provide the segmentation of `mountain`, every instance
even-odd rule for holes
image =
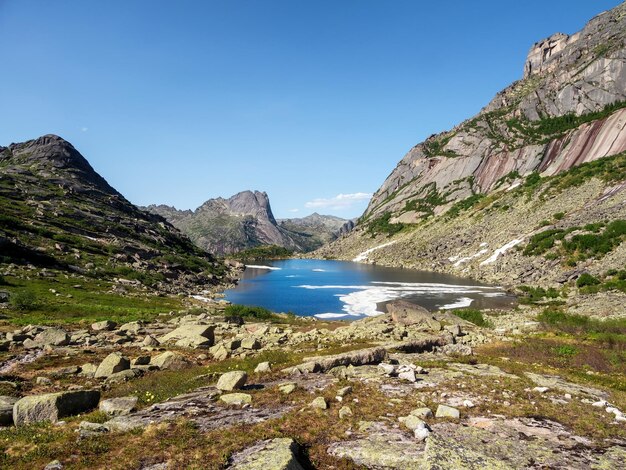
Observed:
[[[302,218],[279,219],[279,226],[289,232],[292,239],[296,240],[301,247],[306,251],[314,250],[336,239],[344,226],[351,221],[339,217],[328,215],[321,215],[316,212],[310,215]]]
[[[188,236],[197,246],[222,255],[234,253],[256,247],[273,245],[297,251],[308,251],[318,248],[327,241],[333,239],[331,233],[337,230],[345,220],[331,216],[322,216],[315,214],[303,219],[286,219],[278,221],[274,218],[268,196],[265,192],[253,191],[243,191],[227,199],[221,198],[209,199],[194,211],[188,210],[181,211],[167,205],[150,205],[144,209],[162,216]]]
[[[46,135],[37,139],[0,148],[0,256],[3,263],[60,269],[99,278],[123,278],[140,281],[144,284],[165,291],[197,290],[199,286],[217,284],[227,269],[210,254],[199,249],[163,218],[141,210],[128,201],[105,181],[70,143],[55,135]]]
[[[320,250],[316,255],[457,273],[511,285],[527,282],[551,284],[577,277],[583,270],[599,274],[609,268],[624,269],[623,237],[615,234],[611,223],[626,219],[624,204],[626,129],[626,4],[594,17],[580,32],[573,35],[558,34],[532,45],[524,65],[523,78],[502,91],[474,117],[413,147],[402,159],[374,195],[356,228],[347,236]],[[603,253],[593,253],[584,247],[574,248],[582,239],[590,243],[611,239]]]

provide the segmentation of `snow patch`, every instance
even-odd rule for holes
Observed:
[[[495,251],[489,258],[484,261],[479,264],[484,265],[493,263],[501,255],[505,253],[510,249],[523,242],[523,238],[521,239],[515,239],[511,241],[499,248],[495,250]]]
[[[481,256],[487,253],[488,251],[487,249],[483,249],[473,255],[466,257],[461,258],[456,261],[453,266],[456,267],[460,266],[460,265],[469,261],[473,259]]]
[[[467,307],[471,305],[473,301],[474,300],[468,297],[463,297],[459,299],[456,302],[444,305],[438,308],[441,310],[453,309]]]
[[[351,315],[347,313],[322,313],[320,314],[315,314],[314,316],[318,318],[324,319],[339,318],[343,318]]]
[[[369,254],[375,251],[394,244],[397,242],[396,241],[394,241],[383,244],[377,246],[364,251],[356,256],[353,260],[353,262],[363,262],[367,260]]]
[[[260,265],[246,265],[246,268],[254,269],[273,270],[281,270],[282,268],[270,266]]]

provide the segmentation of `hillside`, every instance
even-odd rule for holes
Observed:
[[[128,201],[105,181],[70,143],[55,135],[47,135],[37,139],[0,148],[0,249],[5,275],[17,272],[20,267],[48,268],[82,275],[96,279],[112,279],[121,278],[166,292],[196,291],[200,288],[218,284],[227,270],[225,266],[208,253],[195,247],[191,242],[161,217],[142,211]]]
[[[335,238],[333,234],[347,221],[334,217],[315,214],[301,219],[288,219],[277,221],[274,217],[268,196],[265,192],[253,191],[243,191],[227,199],[221,198],[209,199],[194,211],[189,210],[181,211],[167,205],[152,205],[145,208],[149,211],[162,216],[188,236],[199,247],[221,255],[234,253],[262,246],[277,246],[296,251],[310,251]]]
[[[527,58],[523,78],[498,94],[477,116],[462,123],[450,131],[432,137],[410,150],[375,194],[355,230],[349,235],[320,250],[316,255],[461,274],[510,286],[525,284],[559,287],[587,272],[603,278],[610,269],[623,269],[626,261],[621,225],[626,216],[624,203],[626,132],[626,72],[625,65],[626,5],[622,5],[593,19],[582,31],[572,36],[559,34],[533,45]],[[600,250],[585,245],[603,242],[607,239],[612,240]]]

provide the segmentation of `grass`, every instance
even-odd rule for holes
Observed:
[[[265,246],[260,246],[240,251],[229,256],[232,258],[242,260],[275,259],[282,259],[289,258],[294,255],[294,250],[288,249],[280,246],[272,245]]]
[[[118,294],[110,291],[112,284],[107,281],[96,281],[92,279],[58,275],[54,277],[23,279],[15,277],[7,277],[11,285],[6,288],[12,299],[22,299],[28,295],[28,308],[15,308],[3,311],[5,322],[15,325],[40,324],[50,325],[92,322],[109,319],[119,323],[138,320],[150,320],[160,313],[181,309],[185,306],[181,298],[173,297],[162,297],[137,291],[135,293],[131,287],[126,294]]]
[[[385,214],[378,218],[374,219],[369,222],[367,227],[367,231],[370,235],[374,236],[378,234],[386,234],[387,236],[391,236],[401,231],[405,228],[405,224],[399,223],[389,223],[392,215],[390,212],[386,212]]]

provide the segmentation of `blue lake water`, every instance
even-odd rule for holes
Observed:
[[[304,316],[316,316],[320,318],[334,318],[353,319],[383,313],[385,304],[392,300],[401,298],[432,310],[457,308],[470,306],[477,308],[504,308],[514,305],[515,299],[499,287],[481,284],[471,280],[449,275],[395,268],[390,268],[345,261],[291,259],[293,260],[263,261],[247,267],[237,287],[226,291],[225,298],[232,303],[262,306],[276,312],[291,312]]]

